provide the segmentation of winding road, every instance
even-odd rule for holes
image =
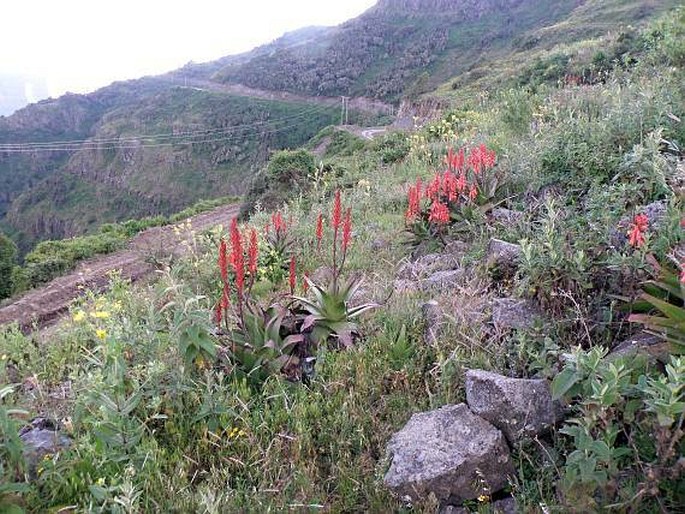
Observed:
[[[132,238],[126,249],[110,254],[95,257],[79,264],[75,270],[64,276],[55,279],[46,285],[28,292],[16,300],[0,307],[0,325],[16,322],[24,332],[31,332],[34,328],[41,329],[56,323],[68,309],[70,304],[89,290],[101,292],[109,288],[111,272],[118,271],[123,279],[136,282],[154,271],[153,257],[166,258],[183,254],[186,247],[183,243],[191,237],[189,230],[177,229],[188,220],[176,224],[148,229]],[[233,204],[216,208],[188,219],[193,232],[198,232],[220,225],[227,227],[232,219],[238,214],[240,205]]]

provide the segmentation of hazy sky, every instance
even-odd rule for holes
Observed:
[[[181,66],[191,60],[201,62],[244,51],[274,39],[286,31],[310,25],[334,25],[358,15],[374,4],[376,0],[185,0],[2,0],[0,28],[0,74],[19,74],[47,78],[50,96],[56,96],[66,91],[86,92],[118,80],[165,72]]]

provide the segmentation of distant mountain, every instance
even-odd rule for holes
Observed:
[[[19,109],[31,103],[49,96],[46,80],[30,76],[14,75],[0,73],[0,116],[6,116],[10,115]]]

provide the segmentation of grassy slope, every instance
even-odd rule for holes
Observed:
[[[179,348],[180,323],[194,316],[207,320],[217,291],[216,248],[218,234],[198,237],[195,254],[163,275],[158,284],[138,289],[115,281],[112,293],[100,298],[85,298],[68,321],[41,351],[29,339],[11,331],[0,336],[0,354],[9,355],[20,377],[37,377],[39,394],[20,394],[17,402],[45,415],[70,416],[75,448],[43,462],[36,486],[23,498],[34,511],[62,505],[100,506],[106,510],[127,502],[144,511],[279,512],[287,509],[382,512],[407,510],[382,485],[387,440],[414,412],[464,400],[463,369],[478,367],[519,375],[552,374],[562,355],[581,343],[578,336],[590,328],[592,344],[612,345],[627,333],[623,322],[588,315],[614,313],[605,277],[615,277],[621,287],[637,281],[646,271],[642,253],[606,247],[610,227],[651,201],[665,197],[670,203],[666,224],[649,242],[658,257],[684,238],[678,224],[684,206],[674,191],[675,163],[659,152],[654,129],[682,143],[681,129],[669,112],[685,120],[681,42],[680,65],[664,66],[661,52],[628,74],[620,73],[603,84],[560,89],[543,87],[533,94],[523,91],[465,106],[466,116],[460,120],[460,142],[486,140],[499,151],[499,169],[506,174],[506,206],[523,210],[525,222],[509,228],[477,216],[459,237],[470,244],[465,264],[479,262],[489,237],[531,241],[533,261],[527,262],[513,283],[499,283],[477,266],[465,286],[448,294],[455,307],[444,334],[432,345],[423,341],[419,304],[430,297],[420,294],[389,294],[396,266],[409,252],[403,244],[406,184],[439,168],[446,143],[415,139],[415,154],[396,164],[382,165],[383,142],[341,160],[348,172],[338,184],[345,188],[345,203],[354,206],[354,242],[348,268],[366,275],[366,296],[383,300],[383,307],[364,322],[365,341],[347,352],[328,352],[320,357],[317,378],[306,388],[272,376],[261,390],[252,390],[209,368],[184,374]],[[592,511],[593,494],[581,488],[579,496],[557,494],[567,456],[575,447],[557,432],[543,446],[521,447],[514,454],[520,476],[512,489],[522,509],[534,513],[547,509]],[[493,337],[484,330],[483,301],[500,294],[531,294],[552,312],[563,313],[548,327]],[[301,249],[311,239],[317,213],[331,210],[330,195],[312,195],[289,206]],[[676,510],[683,485],[659,481],[659,501],[645,497],[641,506],[645,512]],[[635,501],[643,463],[624,457],[617,462],[626,471],[620,482],[621,501]],[[538,187],[555,183],[559,193],[556,218],[535,195]],[[121,401],[140,397],[130,416],[103,409],[103,396]],[[300,267],[313,271],[325,262],[315,251],[301,251]],[[68,379],[75,395],[64,402],[49,397]],[[548,281],[556,276],[577,301],[580,312]],[[435,512],[436,506],[429,501],[414,505],[412,512]],[[667,188],[654,187],[657,167],[664,172]],[[108,317],[79,319],[79,311],[108,313]],[[581,249],[590,260],[588,267],[577,267]],[[652,433],[638,443],[650,453]],[[261,213],[251,223],[262,227],[268,215]],[[550,260],[550,248],[560,251],[560,260]],[[103,443],[112,432],[127,436]],[[638,154],[655,166],[642,168]]]
[[[259,100],[188,89],[175,88],[134,104],[108,112],[99,124],[95,136],[99,138],[122,137],[150,134],[167,134],[172,126],[174,132],[209,131],[208,135],[181,139],[195,143],[168,145],[169,139],[150,139],[145,142],[159,147],[116,150],[80,150],[71,157],[61,171],[16,199],[6,221],[15,231],[25,232],[24,246],[38,238],[71,236],[91,231],[100,224],[135,217],[172,213],[200,199],[239,194],[245,191],[248,177],[265,162],[272,150],[302,145],[320,129],[337,119],[338,107],[314,106],[307,104]]]

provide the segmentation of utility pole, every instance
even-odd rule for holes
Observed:
[[[351,97],[341,96],[342,101],[341,118],[340,125],[344,125],[343,124],[347,125],[349,121],[349,108],[348,110],[349,105],[348,102],[350,98]]]

